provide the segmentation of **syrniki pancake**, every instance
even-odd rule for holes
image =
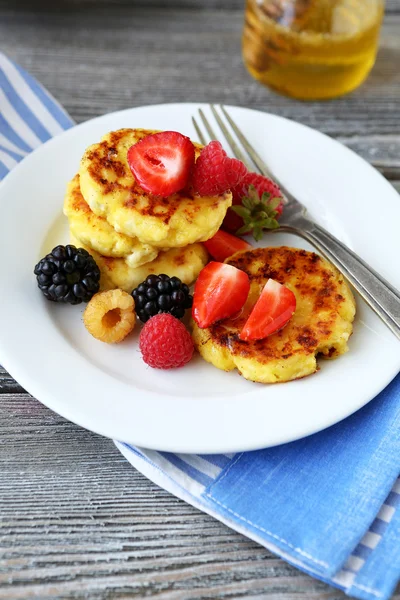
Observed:
[[[351,290],[339,272],[331,265],[315,253],[288,247],[271,247],[251,250],[237,253],[226,262],[246,272],[250,278],[251,286],[249,297],[241,313],[233,318],[221,321],[206,329],[201,329],[193,322],[193,336],[196,347],[204,359],[220,369],[228,371],[236,368],[246,379],[264,383],[282,382],[306,376],[317,371],[316,357],[334,358],[348,351],[347,341],[352,332],[352,324],[355,314],[355,302]],[[284,328],[264,339],[252,342],[244,342],[239,339],[239,334],[264,285],[269,277],[287,286],[295,294],[297,303],[295,314]]]
[[[156,258],[159,250],[147,244],[143,244],[136,238],[132,238],[113,229],[104,217],[98,216],[93,213],[81,194],[78,174],[68,183],[64,203],[64,213],[68,219],[71,231],[81,244],[88,246],[104,256],[119,258],[124,258],[129,266],[137,267]]]
[[[232,196],[230,191],[218,196],[206,197],[196,195],[190,187],[166,198],[149,194],[138,185],[133,176],[127,161],[127,152],[131,146],[154,131],[139,129],[122,129],[105,135],[100,142],[89,147],[82,158],[79,172],[81,190],[84,198],[96,215],[104,216],[116,231],[124,233],[129,236],[138,238],[141,242],[163,249],[168,248],[183,247],[196,242],[205,241],[214,235],[219,228],[232,201]],[[201,146],[195,144],[198,155]]]
[[[70,237],[72,245],[85,248],[94,258],[101,272],[100,286],[102,290],[117,288],[130,292],[146,279],[149,274],[159,274],[164,273],[170,276],[176,276],[189,286],[194,281],[208,260],[208,254],[203,244],[199,243],[189,245],[183,248],[170,249],[159,253],[156,259],[136,268],[129,267],[124,259],[105,257],[79,242],[71,232]]]

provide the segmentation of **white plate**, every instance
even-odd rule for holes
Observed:
[[[70,420],[101,434],[140,446],[168,451],[209,453],[256,449],[294,440],[330,426],[362,407],[387,385],[400,369],[399,343],[360,299],[349,353],[335,361],[320,361],[321,371],[305,379],[280,385],[264,385],[248,382],[235,373],[221,372],[198,357],[182,369],[164,372],[150,369],[142,362],[137,346],[137,333],[116,347],[99,343],[87,333],[81,319],[82,307],[57,306],[46,301],[37,289],[33,271],[34,264],[56,244],[66,242],[65,222],[62,216],[62,203],[66,182],[76,173],[83,150],[107,131],[124,127],[174,129],[197,139],[190,119],[199,106],[192,103],[141,107],[103,116],[78,126],[51,140],[25,159],[5,180],[0,188],[0,246],[1,266],[0,299],[0,361],[16,380],[44,404]],[[302,125],[266,113],[231,107],[232,115],[274,172],[307,206],[314,218],[348,244],[396,286],[400,287],[398,224],[400,220],[400,202],[397,193],[383,177],[359,157],[332,139]],[[302,240],[286,234],[275,234],[264,238],[264,245],[288,244],[308,248]]]

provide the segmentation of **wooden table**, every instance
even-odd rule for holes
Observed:
[[[317,600],[345,598],[342,593],[299,572],[260,547],[153,485],[125,461],[112,442],[63,420],[30,396],[0,367],[0,599],[59,599],[64,598],[117,599],[154,596],[170,600],[249,597],[272,600]],[[352,95],[328,103],[302,103],[278,96],[253,81],[242,66],[240,45],[243,11],[241,0],[121,1],[49,2],[0,1],[0,48],[35,75],[58,99],[78,122],[110,111],[150,103],[182,101],[224,102],[257,108],[298,120],[341,140],[379,168],[400,189],[400,4],[394,0],[388,5],[377,64],[367,82]],[[382,199],[376,198],[377,210],[385,210]],[[400,600],[400,588],[394,598]]]

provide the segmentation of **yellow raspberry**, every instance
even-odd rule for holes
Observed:
[[[133,330],[136,320],[136,314],[134,308],[134,301],[131,295],[119,289],[115,289],[98,293],[94,295],[87,305],[83,317],[85,326],[92,336],[101,341],[108,343],[116,343],[120,342]]]

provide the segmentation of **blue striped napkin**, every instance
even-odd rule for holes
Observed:
[[[400,469],[400,375],[372,402],[351,417],[329,429],[299,441],[269,449],[234,455],[187,455],[145,450],[117,442],[117,446],[130,463],[162,487],[256,541],[304,571],[343,590],[349,595],[367,600],[386,599],[390,597],[400,576],[400,510],[396,510],[400,502],[400,481],[397,477]],[[31,151],[45,141],[73,125],[73,121],[43,87],[21,68],[0,53],[0,179]]]

